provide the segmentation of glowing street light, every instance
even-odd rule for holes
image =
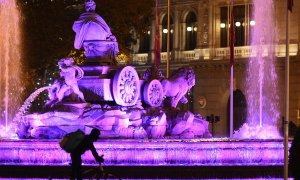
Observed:
[[[187,31],[190,31],[188,32],[192,31],[192,27],[187,27]]]
[[[225,23],[221,23],[220,26],[220,28],[225,28],[226,27]]]
[[[240,22],[236,22],[235,25],[236,27],[240,27],[241,25],[241,23]]]

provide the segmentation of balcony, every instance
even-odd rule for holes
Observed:
[[[176,58],[178,62],[186,62],[206,60],[222,60],[229,59],[230,55],[230,51],[229,47],[225,48],[214,48],[200,49],[196,49],[192,51],[181,51],[178,53],[176,53]],[[254,57],[260,54],[264,57],[270,55],[272,50],[269,49],[274,48],[275,56],[278,57],[285,57],[286,50],[286,46],[284,45],[276,45],[270,48],[270,47],[265,45],[263,46],[257,47],[249,46],[235,47],[234,50],[234,57],[237,59],[242,59],[247,58]],[[137,65],[145,65],[148,59],[148,55],[149,54],[146,53],[142,54],[133,54],[133,60],[132,64]],[[290,44],[290,56],[296,56],[298,53],[298,44]],[[167,52],[162,52],[161,55],[161,63],[166,63],[167,56]],[[172,57],[171,54],[170,52],[170,57]]]
[[[132,55],[133,57],[132,63],[135,65],[143,65],[147,63],[148,57],[148,53],[143,53],[139,54],[134,54]]]

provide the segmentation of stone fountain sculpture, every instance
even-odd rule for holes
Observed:
[[[170,78],[171,79],[164,79],[162,80],[162,84],[164,92],[164,96],[171,97],[171,106],[175,108],[176,108],[177,105],[179,101],[183,103],[187,103],[188,101],[186,97],[185,96],[190,89],[195,85],[195,75],[193,69],[184,67],[183,68],[179,68]]]
[[[86,12],[82,14],[77,21],[73,24],[73,29],[76,33],[74,44],[74,47],[77,49],[84,47],[86,58],[87,56],[86,64],[97,64],[97,61],[101,60],[102,61],[107,60],[110,64],[115,63],[115,55],[119,52],[118,45],[116,38],[111,32],[109,27],[105,21],[96,12],[95,14],[96,5],[93,0],[85,1],[85,6]],[[113,59],[113,62],[109,61]]]
[[[61,59],[58,63],[58,66],[61,71],[60,74],[60,79],[55,80],[55,81],[51,87],[48,92],[49,96],[49,100],[46,102],[46,106],[51,106],[59,102],[61,102],[64,97],[67,96],[67,92],[69,96],[71,91],[74,93],[79,97],[81,101],[85,102],[84,96],[82,92],[79,89],[77,81],[81,79],[84,75],[84,73],[82,69],[74,64],[74,59],[72,58],[63,58],[65,59]]]
[[[141,80],[133,66],[118,66],[114,65],[115,56],[118,51],[118,47],[116,39],[112,34],[109,27],[101,17],[94,12],[95,8],[95,2],[90,0],[85,3],[86,10],[74,24],[73,29],[76,33],[74,45],[77,49],[84,47],[87,59],[84,65],[80,67],[75,65],[72,58],[63,58],[58,63],[61,72],[60,78],[56,80],[52,86],[42,88],[32,94],[24,104],[15,119],[19,124],[19,129],[17,133],[21,138],[60,138],[67,133],[79,129],[89,132],[91,128],[97,128],[101,130],[101,137],[106,138],[163,138],[167,136],[175,138],[211,137],[208,128],[208,122],[199,115],[195,115],[188,111],[183,111],[176,108],[178,102],[187,103],[187,99],[183,96],[195,85],[195,75],[193,70],[187,67],[183,67],[174,72],[173,76],[169,79],[165,79],[159,69],[148,69]],[[37,113],[30,114],[26,114],[26,110],[29,105],[34,99],[35,95],[48,89],[49,99],[45,105],[44,109]],[[175,91],[171,92],[171,88],[176,87]]]

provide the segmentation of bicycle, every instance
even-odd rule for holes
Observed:
[[[88,177],[88,179],[98,179],[96,180],[105,179],[117,179],[121,180],[122,179],[113,174],[108,172],[104,171],[104,169],[101,163],[99,163],[99,166],[91,168],[87,170],[82,173],[83,177]]]

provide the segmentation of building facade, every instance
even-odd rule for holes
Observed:
[[[196,74],[196,84],[190,94],[191,103],[188,108],[195,113],[198,113],[205,117],[213,115],[219,116],[220,121],[214,124],[214,136],[227,136],[229,133],[229,104],[228,104],[230,92],[229,36],[230,0],[171,0],[170,27],[170,66],[171,71],[181,66],[192,66]],[[253,8],[253,2],[250,0],[234,0],[234,6],[233,11],[235,19],[234,78],[234,87],[236,95],[234,95],[235,127],[240,126],[246,119],[244,111],[247,105],[247,100],[245,96],[246,88],[246,73],[249,60],[251,56],[251,48],[250,43],[251,31],[256,22],[251,15]],[[289,119],[297,125],[300,125],[300,70],[299,72],[300,64],[299,46],[300,38],[300,0],[294,0],[293,12],[290,15],[289,37],[290,41],[290,72]],[[273,0],[275,12],[274,16],[275,22],[274,30],[276,47],[275,56],[276,69],[278,78],[277,82],[278,86],[280,117],[285,116],[285,85],[286,17],[286,2],[281,0]],[[139,72],[142,72],[154,62],[154,55],[155,15],[149,23],[149,30],[138,40],[137,44],[133,46],[133,61],[131,62]],[[164,73],[166,68],[167,48],[167,0],[159,0],[159,20],[161,44],[161,69]],[[278,127],[281,128],[281,118],[278,121]]]

